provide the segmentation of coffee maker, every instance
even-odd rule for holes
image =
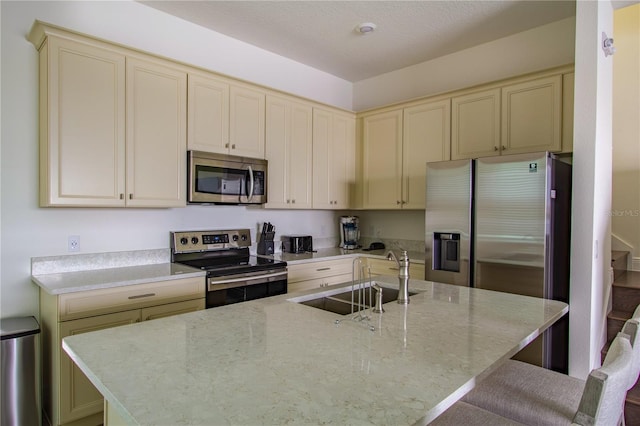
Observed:
[[[349,250],[356,249],[360,247],[358,241],[360,237],[359,224],[359,220],[357,216],[340,216],[340,228],[341,242],[340,247]]]

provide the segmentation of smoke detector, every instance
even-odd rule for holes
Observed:
[[[377,28],[376,24],[372,23],[360,23],[355,29],[356,32],[362,35],[366,35],[371,33]]]

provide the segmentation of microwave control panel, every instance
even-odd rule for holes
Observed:
[[[250,229],[240,229],[238,230],[185,231],[177,232],[171,232],[171,246],[173,253],[198,252],[219,249],[249,247],[251,243]]]

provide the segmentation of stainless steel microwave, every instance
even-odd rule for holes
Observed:
[[[257,159],[197,151],[188,151],[188,202],[192,204],[262,204],[267,202],[267,160]]]

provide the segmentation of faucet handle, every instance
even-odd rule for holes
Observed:
[[[382,302],[383,298],[382,287],[377,284],[377,283],[373,285],[373,287],[376,291],[375,300],[375,307],[373,308],[373,312],[376,313],[384,313],[383,303]]]

